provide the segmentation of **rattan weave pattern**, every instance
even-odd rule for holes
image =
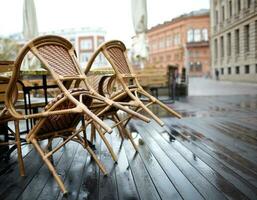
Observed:
[[[72,127],[72,125],[76,125],[82,114],[78,113],[67,113],[69,114],[55,115],[54,115],[47,117],[46,121],[43,126],[38,133],[38,135],[43,135],[44,133],[48,133],[53,131],[60,130]],[[61,104],[54,109],[55,110],[61,110],[65,109],[74,108],[75,106],[71,101],[67,100]],[[88,93],[86,92],[88,91],[82,88],[75,88],[73,89],[67,90],[77,99],[78,99],[80,94]],[[49,102],[45,108],[46,111],[50,109],[56,102],[64,97],[64,93],[60,93],[56,98]],[[83,103],[88,106],[92,103],[92,99],[84,95],[83,98]],[[76,95],[73,94],[76,93]]]
[[[44,45],[38,48],[39,53],[49,64],[52,69],[59,75],[63,76],[67,76],[78,75],[78,73],[75,67],[75,65],[70,55],[69,54],[68,50],[61,46],[57,45]]]
[[[94,90],[98,92],[99,87],[99,83],[102,76],[100,75],[90,75],[92,76],[87,76],[88,81],[90,85]]]
[[[125,74],[129,74],[131,73],[129,69],[128,65],[126,61],[126,59],[124,55],[124,52],[119,48],[115,47],[111,47],[106,50],[108,51],[110,56],[112,59],[112,60],[120,73]]]

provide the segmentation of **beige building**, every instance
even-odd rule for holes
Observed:
[[[212,68],[213,73],[215,76],[215,70],[218,70],[220,79],[223,80],[239,81],[252,82],[257,82],[257,0],[210,0],[211,12],[211,46]]]

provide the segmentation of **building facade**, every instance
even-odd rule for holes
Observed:
[[[182,72],[183,68],[185,68],[189,76],[197,76],[208,75],[210,72],[210,62],[209,39],[209,10],[200,10],[198,11],[194,11],[188,14],[183,15],[172,20],[156,26],[148,30],[147,35],[148,42],[149,46],[149,64],[158,67],[162,68],[166,68],[169,66],[177,67],[180,75]]]
[[[211,18],[211,44],[212,70],[213,74],[218,73],[221,80],[253,82],[257,82],[257,0],[210,0],[211,8],[210,14]]]
[[[39,35],[48,35],[48,34],[61,36],[69,40],[73,45],[76,51],[81,68],[85,67],[89,59],[99,45],[105,41],[106,32],[102,29],[101,28],[97,28],[83,27],[84,28],[70,29],[65,29],[53,31],[39,33]],[[25,42],[22,34],[21,33],[17,33],[10,36],[9,38],[16,41],[21,45],[19,46],[23,46]],[[104,59],[103,55],[99,55],[96,59],[94,64],[97,66],[102,66],[107,64],[106,59]]]
[[[104,42],[105,42],[105,38],[106,32],[100,28],[92,28],[84,27],[86,28],[72,29],[66,29],[55,31],[44,33],[42,34],[50,34],[59,35],[69,40],[73,45],[74,46],[77,53],[78,59],[80,63],[80,66],[85,67],[87,63],[91,56],[97,48],[98,46]],[[94,64],[97,66],[101,66],[106,65],[106,60],[101,55],[96,58],[96,59]]]

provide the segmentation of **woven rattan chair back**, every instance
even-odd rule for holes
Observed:
[[[117,71],[122,74],[130,74],[132,73],[130,68],[128,64],[128,62],[126,62],[127,59],[125,55],[126,49],[125,45],[122,42],[118,41],[111,41],[107,43],[105,43],[104,49],[104,53],[109,61],[115,69],[115,71]]]
[[[109,63],[110,63],[116,74],[130,75],[133,74],[133,69],[132,71],[131,65],[130,67],[127,61],[126,51],[126,47],[125,46],[121,41],[117,40],[112,40],[103,44],[95,51],[93,56],[90,59],[85,70],[85,74],[87,74],[89,72],[92,65],[96,57],[102,52],[107,59]]]
[[[39,54],[43,60],[49,64],[47,66],[51,68],[55,73],[61,76],[75,76],[79,75],[79,74],[74,61],[72,58],[72,56],[69,52],[69,50],[67,46],[62,46],[59,44],[45,44],[36,48]]]

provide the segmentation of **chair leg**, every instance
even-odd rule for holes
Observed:
[[[90,141],[92,144],[95,138],[95,127],[93,123],[91,123],[91,132],[90,137]]]
[[[15,120],[14,122],[15,126],[15,139],[17,147],[18,157],[19,168],[20,176],[25,176],[25,169],[23,160],[22,156],[21,143],[20,138],[19,125],[19,121]]]
[[[96,162],[100,169],[103,173],[105,175],[107,175],[107,172],[105,168],[97,157],[93,150],[88,146],[90,145],[86,145],[85,147],[89,153],[93,158],[95,162]]]
[[[123,130],[120,124],[118,124],[117,127],[119,132],[122,139],[123,140],[125,138]],[[112,115],[112,118],[113,120],[116,124],[120,122],[119,118],[117,114],[113,114],[115,115]]]
[[[128,137],[132,144],[135,150],[138,152],[138,148],[133,139],[130,132],[127,130],[123,123],[122,123],[119,125],[123,133],[124,130],[126,136]],[[120,119],[118,115],[116,114],[113,116],[117,119],[114,120],[120,121]],[[120,129],[119,130],[120,132]]]
[[[86,133],[86,127],[85,122],[82,118],[83,135],[84,148],[87,149],[87,150],[89,153],[93,158],[99,167],[101,171],[102,171],[104,175],[107,175],[107,171],[106,170],[97,157],[93,150],[91,149],[89,144],[87,140]],[[93,123],[91,126],[92,127],[94,127]]]
[[[37,140],[33,138],[31,141],[32,145],[33,144],[35,148],[39,153],[41,157],[45,163],[52,174],[54,178],[59,186],[61,190],[64,194],[68,193],[68,192],[65,187],[63,182],[57,173],[54,167],[50,161],[49,159],[44,156],[44,153],[37,141]]]
[[[160,126],[164,126],[164,122],[159,118],[148,108],[139,100],[139,104],[141,108],[151,116]]]
[[[114,152],[110,144],[104,135],[104,134],[100,128],[95,124],[95,127],[101,138],[104,142],[112,157],[115,162],[117,163],[118,160],[117,157]]]
[[[159,100],[153,97],[147,93],[145,92],[143,92],[143,95],[147,96],[149,98],[160,106],[168,112],[173,115],[177,117],[178,118],[182,118],[182,116],[173,110],[165,104]]]

